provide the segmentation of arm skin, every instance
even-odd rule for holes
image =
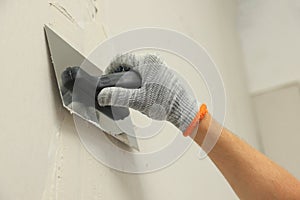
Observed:
[[[273,200],[278,199],[283,200],[287,199],[289,200],[300,199],[300,182],[284,169],[273,162],[265,156],[234,135],[227,129],[223,128],[220,136],[215,146],[208,154],[210,158],[221,172],[240,199],[251,200]],[[212,119],[211,115],[208,113],[200,123],[196,136],[194,137],[194,141],[201,146],[204,137],[207,132],[210,123]],[[217,123],[211,123],[216,126]],[[209,132],[213,134],[215,132]]]

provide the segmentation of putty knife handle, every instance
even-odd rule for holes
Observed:
[[[88,107],[93,107],[94,105],[97,110],[103,113],[112,119],[116,120],[123,119],[129,115],[129,109],[122,107],[113,107],[114,113],[112,113],[112,106],[107,106],[103,107],[98,104],[97,97],[103,88],[110,87],[120,87],[132,89],[136,89],[141,87],[142,83],[141,77],[137,71],[131,70],[123,72],[119,72],[111,74],[103,75],[99,77],[91,75],[79,67],[69,67],[61,74],[62,84],[64,88],[72,92],[72,101],[74,101],[82,103]]]
[[[138,72],[131,70],[130,71],[114,73],[112,74],[102,75],[99,80],[97,87],[97,91],[101,92],[100,91],[104,88],[109,87],[119,87],[133,89],[137,88],[136,89],[141,87],[142,83],[141,77]]]
[[[117,120],[123,119],[128,116],[129,116],[129,109],[124,107],[107,106],[103,107],[98,104],[97,99],[98,94],[100,93],[103,88],[110,87],[119,87],[131,89],[135,89],[140,88],[142,84],[142,80],[141,77],[138,72],[131,70],[130,71],[114,73],[112,74],[102,75],[100,78],[97,86],[96,97],[95,104],[96,102],[96,109],[103,113],[112,119]]]

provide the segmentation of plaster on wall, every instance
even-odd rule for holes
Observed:
[[[120,199],[181,199],[188,198],[192,199],[197,198],[197,191],[193,187],[202,188],[202,195],[213,200],[227,196],[231,199],[235,197],[225,181],[220,174],[209,160],[200,161],[196,159],[198,147],[194,145],[182,158],[166,169],[154,173],[142,175],[133,175],[125,174],[111,170],[98,163],[84,150],[78,150],[79,140],[74,138],[63,140],[62,149],[65,158],[73,158],[73,163],[67,160],[63,160],[63,168],[68,169],[63,175],[61,180],[57,180],[59,185],[58,189],[64,188],[61,190],[55,191],[58,197],[63,197],[69,199],[76,198],[81,199],[77,196],[88,198],[111,199],[109,198]],[[144,26],[150,25],[145,18],[148,14],[139,15],[131,5],[124,2],[123,7],[121,2],[111,2],[111,6],[104,7],[106,12],[111,14],[104,17],[114,20],[107,23],[104,29],[110,33],[119,33],[115,31],[121,27],[125,30],[136,27],[136,25],[124,27],[127,24],[134,23],[137,19],[135,15],[144,16],[140,23]],[[204,23],[203,26],[207,28],[207,35],[203,31],[204,37],[197,35],[198,32],[187,25],[187,21],[178,23],[176,19],[171,16],[165,19],[164,27],[168,27],[169,23],[176,29],[180,26],[179,30],[190,33],[199,37],[205,41],[210,38],[212,33],[216,34],[214,27],[210,27],[210,23]],[[63,138],[73,132],[71,117],[67,116],[68,122],[63,125],[70,128],[62,129]],[[211,50],[216,53],[216,57],[221,59],[217,62],[221,63],[223,59],[218,52],[219,47],[219,43],[215,41],[215,45],[210,46]],[[124,10],[124,8],[128,8],[128,13],[121,21],[114,12],[120,13],[118,9]],[[97,185],[98,194],[91,191],[90,185]],[[91,165],[86,161],[88,160],[95,165],[94,170],[87,170]],[[95,172],[99,172],[99,179],[95,180],[93,178]],[[235,126],[233,122],[228,124],[230,124],[241,130],[244,125]],[[212,21],[220,19],[212,14]],[[191,186],[182,191],[183,185],[189,185]],[[255,142],[255,136],[249,136],[254,144]],[[75,196],[70,196],[73,190],[77,191]],[[228,82],[230,88],[237,84]],[[234,90],[235,93],[243,90],[239,88]],[[80,185],[71,183],[80,180]],[[212,11],[215,5],[213,2],[210,6]],[[72,167],[76,162],[80,166]],[[138,5],[138,2],[131,2],[131,4]],[[81,156],[74,157],[74,152]],[[148,12],[152,8],[146,7]],[[152,18],[151,20],[158,22],[158,20]],[[142,9],[138,12],[147,12]],[[95,182],[89,182],[90,178]],[[216,188],[218,193],[213,192]],[[191,169],[188,171],[184,170],[187,168]],[[184,10],[189,11],[189,7]],[[163,13],[163,8],[159,12]],[[226,69],[222,71],[226,74]],[[231,117],[236,118],[231,113]],[[215,39],[221,36],[217,35]],[[239,120],[244,118],[240,116]],[[248,132],[252,133],[249,128]],[[252,124],[247,120],[248,124]]]
[[[58,3],[56,2],[49,2],[49,4],[55,8],[61,13],[68,19],[73,23],[75,22],[75,20],[73,16],[62,6]]]
[[[58,92],[52,67],[50,63],[43,27],[45,23],[50,23],[54,26],[79,48],[86,51],[90,50],[91,44],[95,45],[95,41],[101,41],[104,36],[101,25],[91,21],[87,25],[85,31],[83,31],[46,2],[39,1],[23,3],[7,1],[1,3],[0,13],[1,19],[1,24],[6,24],[1,29],[1,36],[0,41],[1,47],[3,75],[0,80],[1,84],[1,89],[4,93],[1,102],[1,113],[0,117],[1,129],[0,173],[1,199],[42,199],[58,199],[57,192],[51,188],[52,180],[47,178],[48,173],[50,177],[57,176],[60,172],[51,170],[59,165],[59,161],[60,149],[64,149],[62,142],[65,137],[60,134],[61,121],[66,113],[62,108]],[[76,2],[77,10],[83,10]],[[91,37],[92,32],[98,33]],[[89,41],[84,44],[83,40]],[[46,192],[48,189],[53,192]]]
[[[44,23],[51,23],[52,27],[84,54],[88,54],[95,46],[105,38],[104,28],[114,34],[124,30],[140,26],[157,25],[178,30],[188,34],[206,46],[208,50],[219,64],[231,99],[229,108],[227,124],[239,131],[254,144],[256,143],[251,114],[248,108],[248,102],[243,79],[238,84],[232,80],[231,73],[226,71],[233,71],[237,74],[242,74],[239,69],[238,49],[234,35],[235,1],[231,1],[223,4],[218,1],[194,1],[173,3],[173,0],[163,2],[135,1],[112,1],[106,8],[102,2],[94,2],[98,9],[94,19],[92,13],[96,11],[89,0],[56,1],[56,5],[62,6],[69,14],[64,14],[52,5],[46,2],[36,0],[28,3],[21,3],[13,1],[3,1],[0,10],[0,23],[6,25],[5,29],[1,30],[2,37],[0,38],[3,69],[3,76],[0,80],[0,88],[3,94],[1,105],[0,176],[1,199],[41,199],[45,200],[56,199],[74,200],[79,199],[120,199],[124,200],[141,199],[199,199],[199,191],[204,199],[236,199],[235,195],[220,173],[209,159],[201,161],[197,160],[198,147],[194,145],[176,162],[167,168],[151,174],[137,175],[126,174],[109,169],[94,159],[82,146],[75,131],[72,117],[62,108],[55,82],[53,70],[49,60],[43,29]],[[102,15],[114,18],[103,28]],[[119,15],[125,8],[129,10],[120,19]],[[171,14],[166,16],[166,9]],[[75,23],[70,20],[70,16],[74,19]]]

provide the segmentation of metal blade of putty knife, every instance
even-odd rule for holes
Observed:
[[[117,121],[106,115],[98,109],[96,109],[92,106],[88,106],[79,102],[74,102],[74,96],[79,94],[75,94],[77,89],[69,90],[65,87],[64,82],[62,75],[65,71],[75,66],[80,66],[84,63],[85,68],[87,68],[92,71],[94,76],[101,76],[102,72],[100,69],[90,62],[78,51],[67,42],[56,32],[49,26],[45,25],[45,29],[48,45],[50,51],[51,59],[54,69],[60,95],[63,105],[71,114],[74,114],[94,125],[105,133],[110,135],[129,146],[137,150],[139,150],[137,139],[133,136],[134,131],[134,127],[130,118],[130,116],[126,117],[127,128],[132,127],[130,132],[133,132],[129,134],[124,133],[119,127]],[[90,88],[96,90],[96,84],[94,88]],[[76,82],[75,80],[74,89],[76,86]],[[129,109],[127,108],[129,114]]]

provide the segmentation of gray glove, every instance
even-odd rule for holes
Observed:
[[[196,115],[199,107],[197,102],[187,85],[179,76],[176,72],[168,68],[166,64],[156,55],[149,54],[142,56],[136,56],[132,54],[127,54],[116,57],[105,71],[105,74],[114,73],[119,66],[130,68],[136,71],[141,75],[142,81],[142,85],[140,89],[128,89],[116,87],[106,88],[101,91],[98,96],[98,103],[102,106],[107,106],[109,105],[114,106],[129,107],[139,111],[149,117],[156,120],[166,120],[170,122],[183,132],[186,130]]]

